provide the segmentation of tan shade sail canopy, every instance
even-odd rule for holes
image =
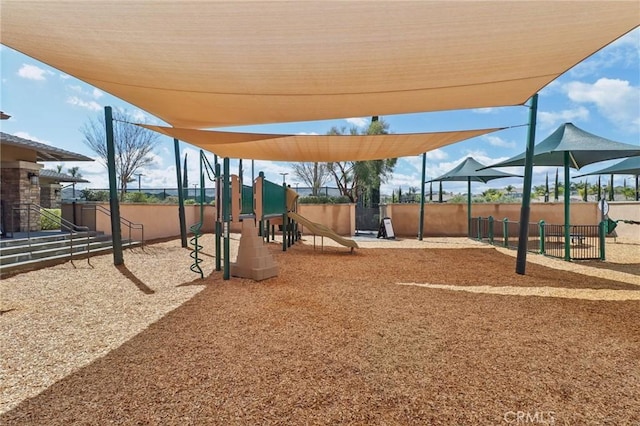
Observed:
[[[498,128],[434,133],[342,136],[324,135],[276,135],[211,131],[140,124],[138,125],[174,138],[179,139],[223,157],[278,161],[303,162],[363,161],[417,155],[440,147],[499,130]]]
[[[536,92],[566,70],[640,24],[640,3],[636,1],[511,1],[305,2],[169,1],[130,0],[57,1],[2,0],[0,42],[127,101],[177,127],[198,128],[433,111],[522,104]]]

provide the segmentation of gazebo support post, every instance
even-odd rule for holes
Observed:
[[[570,182],[569,171],[570,151],[563,151],[564,183],[564,261],[570,261]]]
[[[537,111],[538,95],[537,93],[531,98],[530,113],[530,118],[527,145],[525,155],[525,164],[523,188],[523,197],[520,218],[520,228],[516,264],[516,274],[525,275],[526,265],[526,260],[528,240],[528,224],[530,216],[530,203],[532,183],[532,174]]]
[[[472,199],[471,194],[471,178],[467,176],[467,185],[468,197],[467,201],[468,231],[468,236],[471,236],[471,223],[472,219],[471,212],[471,203]]]

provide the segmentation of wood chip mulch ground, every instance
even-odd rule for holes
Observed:
[[[112,351],[76,371],[0,416],[0,425],[131,424],[385,424],[458,425],[515,424],[517,413],[556,424],[598,424],[625,425],[640,424],[640,300],[590,300],[574,298],[471,293],[399,283],[500,287],[586,289],[635,294],[640,291],[637,283],[603,279],[529,263],[525,277],[514,273],[514,257],[490,248],[424,249],[363,248],[353,253],[328,246],[321,252],[308,245],[296,245],[284,254],[278,244],[268,245],[280,268],[278,277],[259,283],[235,278],[224,282],[216,271],[207,277],[202,291]],[[153,289],[153,281],[144,281]]]

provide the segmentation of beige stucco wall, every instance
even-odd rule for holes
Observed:
[[[427,203],[425,207],[424,236],[465,236],[467,232],[467,203]],[[395,233],[400,236],[410,237],[417,236],[418,232],[419,213],[420,205],[416,204],[391,204],[387,206],[387,216],[391,217]],[[493,216],[497,221],[507,218],[511,221],[520,221],[520,204],[496,204],[484,203],[482,204],[472,204],[471,211],[473,217],[484,217]],[[562,203],[531,203],[530,222],[536,222],[543,220],[550,224],[564,224],[564,207]],[[571,223],[577,225],[596,224],[600,221],[596,203],[576,203],[571,205]]]
[[[174,204],[120,204],[120,216],[134,223],[144,224],[144,237],[146,241],[163,238],[180,236],[180,227],[178,213],[178,205]],[[88,226],[92,229],[103,232],[107,235],[111,235],[111,217],[99,211],[95,215],[95,225],[93,212],[90,208],[82,211],[83,207],[90,207],[86,204],[76,203],[76,224]],[[185,220],[188,233],[190,226],[198,222],[200,217],[200,207],[196,205],[185,205]],[[204,221],[203,232],[213,232],[215,227],[215,207],[207,205],[204,209]],[[63,207],[63,217],[72,221],[72,206],[66,203]],[[128,238],[129,229],[126,225],[121,225],[122,238]],[[132,238],[136,239],[140,237],[136,229],[132,229]],[[109,210],[109,203],[100,203],[103,207]]]
[[[145,240],[180,236],[178,205],[150,204],[120,204],[121,216],[135,223],[143,223],[145,228]],[[433,203],[425,205],[424,236],[467,236],[467,204]],[[310,220],[327,226],[341,235],[353,235],[355,231],[355,204],[324,204],[320,205],[298,204],[298,213]],[[386,206],[387,216],[391,216],[395,234],[402,237],[416,237],[418,232],[419,204],[391,204]],[[493,216],[496,221],[502,221],[505,217],[512,221],[520,221],[520,204],[472,204],[472,213],[474,217],[484,217]],[[530,222],[537,222],[544,219],[547,224],[562,224],[564,220],[563,203],[533,203],[531,207]],[[582,225],[597,224],[601,218],[596,203],[579,203],[571,204],[571,224]],[[613,220],[622,219],[640,221],[640,202],[611,202],[609,215]],[[640,241],[640,225],[634,225],[619,223],[616,231],[618,235],[628,237]],[[204,232],[214,232],[215,206],[205,206]],[[185,209],[187,228],[199,220],[199,207],[195,205],[186,205]],[[110,234],[110,219],[106,214],[98,213],[96,217],[96,228]],[[122,226],[123,238],[128,236],[127,228]],[[239,231],[240,225],[236,224],[231,227],[232,231]],[[110,205],[106,203],[102,205],[108,209]]]
[[[355,232],[355,204],[298,204],[298,213],[312,222],[323,224],[331,229],[339,235],[353,235]]]
[[[608,216],[613,220],[630,220],[640,222],[640,202],[609,202],[609,211]],[[640,241],[640,225],[636,224],[626,224],[622,222],[619,222],[615,230],[617,236],[628,238],[638,241]]]

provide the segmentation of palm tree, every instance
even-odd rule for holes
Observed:
[[[515,188],[513,185],[507,185],[505,188],[506,193],[507,195],[511,195],[514,192]]]
[[[79,168],[80,167],[77,166],[70,168],[67,170],[70,176],[71,176],[78,179],[82,178],[82,174],[80,173],[79,172]],[[72,197],[75,198],[75,186],[76,182],[72,182]]]

